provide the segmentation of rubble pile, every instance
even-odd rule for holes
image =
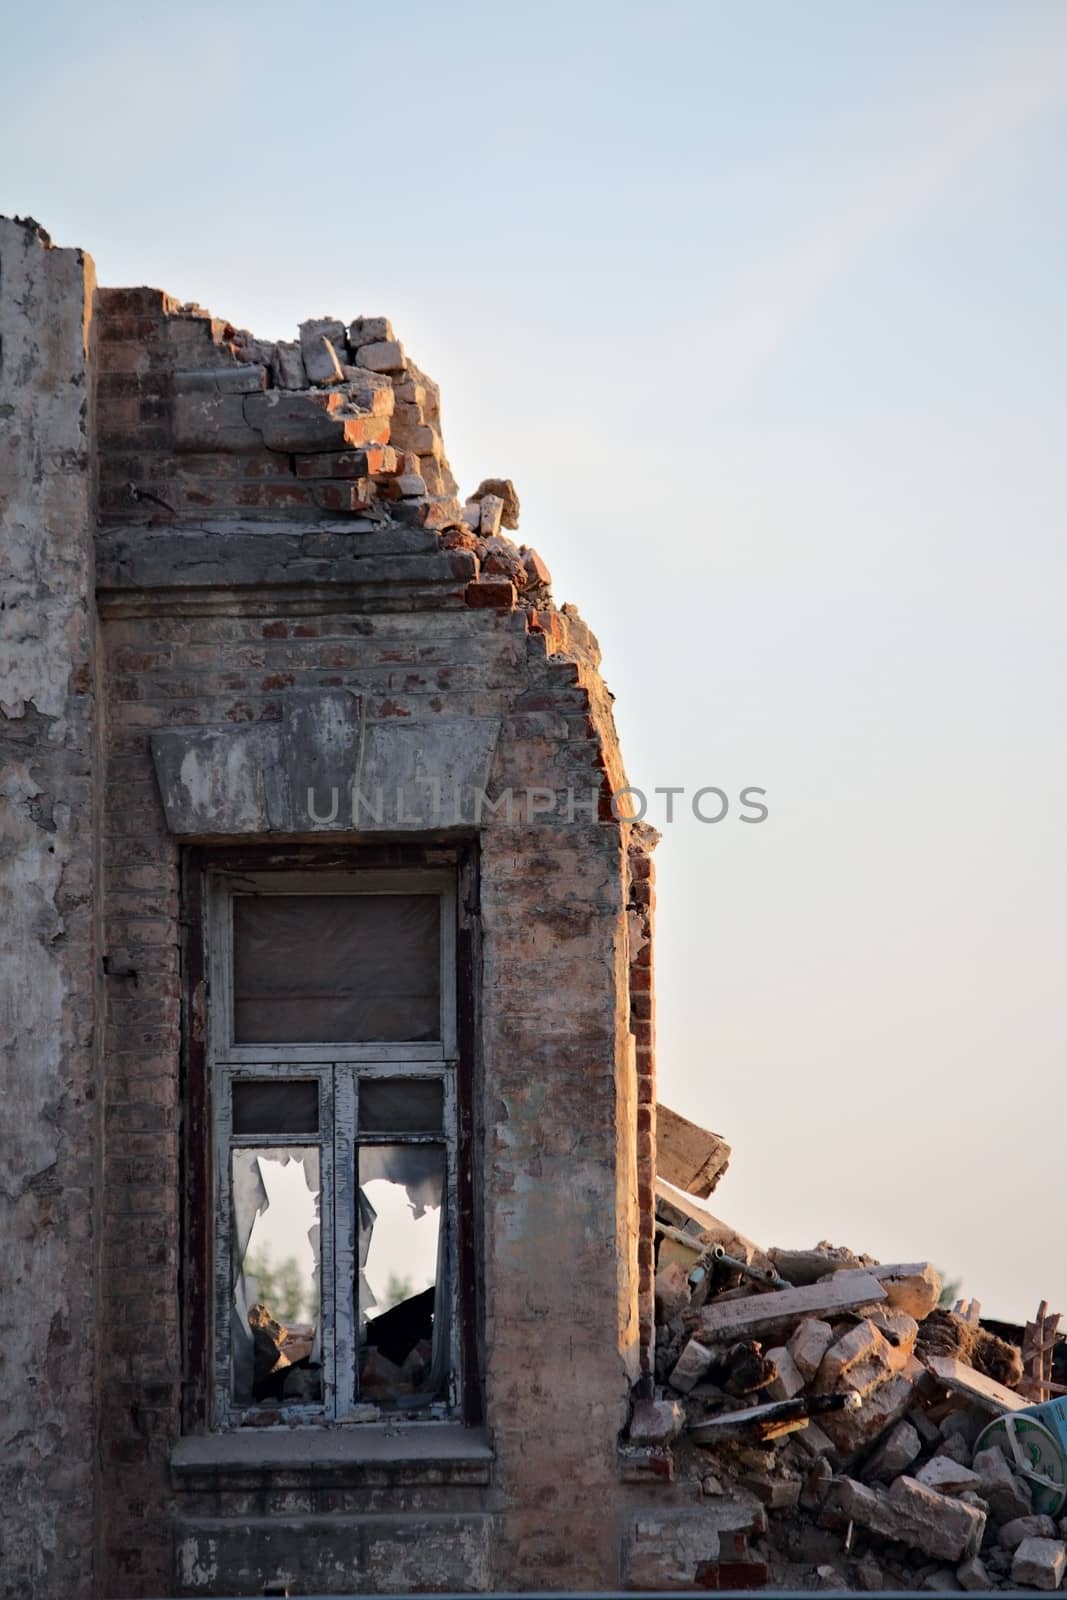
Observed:
[[[267,1306],[257,1302],[248,1311],[248,1321],[253,1341],[253,1396],[257,1399],[274,1398],[292,1400],[314,1399],[318,1397],[320,1375],[310,1367],[315,1330],[312,1324],[285,1326],[276,1320]]]
[[[896,1589],[1057,1589],[1067,1568],[1067,1528],[1063,1458],[1028,1440],[1020,1412],[1037,1439],[1019,1347],[981,1326],[976,1307],[941,1307],[942,1282],[930,1262],[884,1264],[824,1242],[809,1250],[762,1249],[713,1215],[698,1199],[662,1174],[698,1171],[706,1194],[716,1183],[730,1151],[715,1134],[710,1163],[678,1158],[674,1126],[660,1112],[660,1175],[656,1180],[655,1390],[636,1399],[621,1456],[630,1480],[669,1482],[701,1495],[719,1542],[730,1529],[733,1587]]]

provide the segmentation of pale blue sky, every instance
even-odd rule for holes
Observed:
[[[659,846],[660,1073],[663,1098],[726,1133],[737,1153],[715,1203],[735,1225],[766,1243],[844,1242],[886,1258],[932,1255],[994,1314],[1025,1315],[1045,1295],[1067,1314],[1064,1250],[1065,1038],[1065,576],[1067,7],[1065,3],[627,3],[409,4],[393,13],[337,3],[41,6],[6,19],[1,211],[33,213],[61,243],[86,246],[104,283],[155,283],[267,336],[289,335],[306,315],[384,314],[443,388],[446,445],[465,489],[488,473],[513,476],[523,500],[522,530],[600,636],[633,782],[768,788],[766,825],[674,823]]]

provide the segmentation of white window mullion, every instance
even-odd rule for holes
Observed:
[[[215,1361],[214,1366],[214,1391],[216,1422],[221,1425],[229,1418],[231,1406],[231,1319],[233,1314],[232,1203],[231,1174],[232,1112],[229,1076],[223,1071],[215,1081],[215,1147],[214,1158],[216,1195],[214,1253],[213,1316]]]
[[[354,1067],[347,1063],[336,1063],[334,1068],[335,1108],[333,1147],[334,1189],[334,1285],[333,1306],[335,1365],[335,1415],[341,1420],[353,1414],[356,1390],[355,1380],[358,1357],[358,1325],[355,1308],[358,1280],[357,1240],[358,1236],[355,1143],[358,1109],[358,1082]]]
[[[320,1178],[319,1323],[322,1363],[323,1410],[326,1417],[334,1416],[337,1390],[336,1368],[335,1279],[332,1267],[336,1246],[336,1177],[334,1140],[337,1123],[335,1103],[335,1085],[333,1071],[326,1069],[320,1079]]]
[[[385,872],[212,874],[208,888],[209,1055],[213,1102],[216,1218],[212,1306],[214,1349],[214,1412],[217,1426],[239,1426],[257,1407],[235,1401],[244,1390],[244,1357],[237,1359],[239,1379],[235,1389],[232,1334],[237,1334],[234,1286],[233,1160],[236,1149],[304,1145],[316,1147],[319,1173],[318,1393],[322,1400],[287,1399],[277,1410],[279,1423],[353,1421],[359,1416],[360,1318],[359,1109],[361,1081],[367,1080],[366,1114],[371,1117],[370,1083],[380,1079],[433,1080],[443,1084],[442,1126],[413,1124],[364,1134],[365,1144],[440,1145],[445,1155],[436,1286],[440,1318],[447,1318],[448,1382],[422,1414],[431,1417],[459,1411],[461,1358],[458,1229],[458,1156],[456,1088],[456,886],[453,872],[417,869]],[[234,894],[437,894],[440,899],[440,1037],[430,1040],[314,1042],[314,983],[310,984],[309,1038],[283,1042],[234,1043]],[[311,1078],[319,1084],[318,1133],[306,1132],[234,1133],[233,1083],[251,1079],[296,1080]],[[244,1206],[246,1169],[240,1166],[239,1201]],[[240,1107],[249,1105],[247,1095],[238,1105],[238,1127],[247,1125]],[[403,1402],[399,1394],[382,1405]]]
[[[446,1194],[441,1225],[447,1229],[445,1256],[447,1265],[449,1366],[448,1403],[450,1409],[457,1410],[460,1404],[460,1380],[461,1368],[458,1239],[458,1122],[456,1098],[456,1077],[454,1071],[443,1075],[444,1093],[444,1131],[446,1155]]]

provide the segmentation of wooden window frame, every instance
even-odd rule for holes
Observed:
[[[183,1118],[183,1424],[187,1432],[232,1428],[264,1410],[231,1403],[229,1373],[229,1205],[230,1151],[235,1145],[312,1144],[320,1149],[320,1193],[334,1196],[330,1216],[322,1205],[320,1254],[324,1365],[322,1405],[288,1404],[278,1410],[277,1421],[327,1427],[358,1420],[366,1405],[355,1396],[358,1326],[350,1295],[332,1293],[347,1272],[355,1284],[354,1195],[360,1077],[436,1078],[444,1084],[444,1129],[440,1134],[364,1135],[365,1143],[426,1142],[444,1146],[447,1188],[444,1215],[448,1285],[449,1392],[446,1401],[408,1412],[412,1418],[478,1424],[483,1412],[479,1354],[474,1139],[474,935],[471,916],[478,871],[473,848],[456,849],[452,865],[440,865],[443,852],[414,846],[340,850],[331,847],[189,848],[184,852]],[[371,1044],[236,1045],[232,1035],[232,893],[236,885],[260,893],[435,893],[442,902],[441,972],[442,1036],[438,1042]],[[235,1078],[319,1078],[320,1134],[232,1137],[229,1087]]]

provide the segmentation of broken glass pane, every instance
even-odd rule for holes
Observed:
[[[440,897],[436,895],[279,895],[233,897],[234,964],[234,1038],[237,1043],[437,1041],[440,1037]]]
[[[235,1135],[317,1133],[319,1124],[318,1085],[317,1081],[247,1080],[234,1080],[232,1093],[233,1131]]]
[[[357,1153],[359,1188],[359,1397],[379,1404],[403,1406],[424,1403],[441,1393],[447,1371],[445,1241],[442,1214],[445,1180],[445,1155],[442,1146],[398,1144],[361,1146]]]
[[[378,1132],[398,1133],[409,1132],[434,1132],[442,1129],[443,1109],[443,1085],[441,1080],[402,1078],[378,1079],[365,1078],[361,1081],[359,1095],[359,1124],[361,1133]]]
[[[322,1402],[319,1314],[320,1254],[320,1185],[318,1148],[294,1146],[232,1151],[233,1303],[231,1334],[233,1397],[236,1404]]]

